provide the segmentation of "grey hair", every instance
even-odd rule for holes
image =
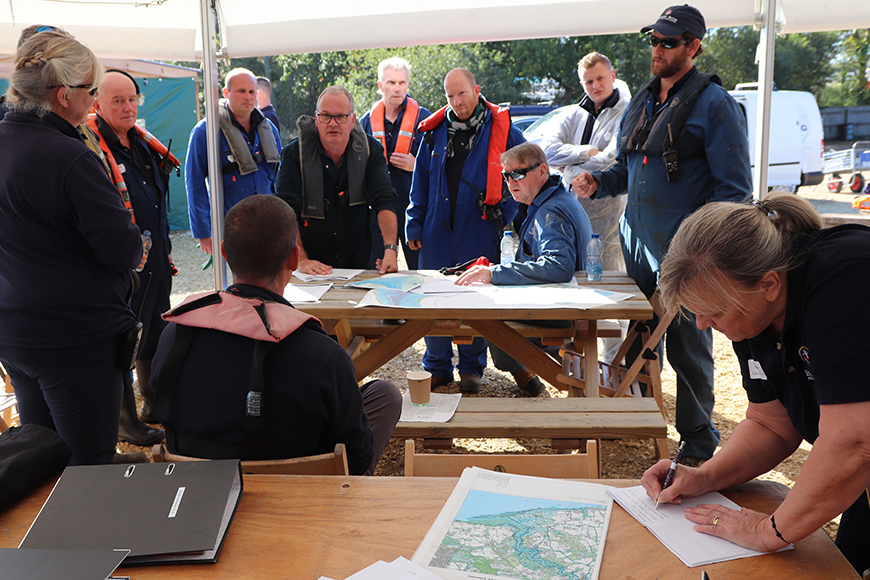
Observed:
[[[539,145],[530,142],[526,142],[517,145],[502,154],[500,160],[503,166],[507,165],[509,161],[520,165],[529,166],[539,163],[543,165],[548,165],[545,153]]]
[[[718,311],[724,304],[745,313],[745,305],[741,293],[753,291],[768,272],[784,273],[800,265],[803,256],[792,253],[793,241],[800,235],[820,230],[824,227],[824,220],[810,202],[793,194],[774,191],[762,201],[745,204],[718,202],[707,204],[696,211],[683,222],[671,242],[662,265],[659,283],[662,304],[668,313],[679,312],[687,303]],[[714,299],[717,304],[710,304],[708,298]]]
[[[329,95],[344,95],[349,100],[351,107],[351,112],[353,112],[355,106],[353,97],[346,87],[336,85],[328,87],[322,91],[318,97],[316,105],[318,111],[320,108],[320,104],[324,96]]]
[[[399,57],[391,57],[381,61],[378,66],[378,81],[383,81],[385,69],[403,70],[407,72],[409,79],[411,72],[411,65],[406,59]]]
[[[104,76],[103,68],[92,51],[65,32],[47,31],[32,35],[19,46],[15,56],[15,69],[10,78],[9,88],[6,93],[6,102],[9,109],[18,112],[44,116],[51,112],[52,104],[49,96],[54,88],[70,87],[66,90],[82,90],[70,88],[87,84],[93,87],[99,86]]]

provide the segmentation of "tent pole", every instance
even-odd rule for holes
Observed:
[[[759,66],[758,77],[758,101],[757,106],[756,135],[753,186],[753,199],[761,199],[767,191],[769,155],[771,99],[773,80],[774,59],[776,30],[776,10],[777,0],[762,0],[761,25],[760,40],[757,53]]]
[[[215,290],[219,291],[227,288],[227,279],[224,261],[220,251],[223,227],[223,206],[222,176],[219,154],[219,91],[216,49],[217,45],[216,38],[215,0],[200,0],[203,49],[203,82],[205,101],[208,162],[208,178],[210,197],[214,282]]]

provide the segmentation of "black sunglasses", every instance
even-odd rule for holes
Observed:
[[[90,95],[91,96],[95,96],[96,92],[98,91],[98,87],[93,87],[90,85],[77,85],[73,86],[65,85],[58,85],[50,87],[51,89],[62,88],[87,89]]]
[[[524,179],[529,172],[535,169],[541,165],[540,162],[531,166],[521,169],[514,170],[507,172],[502,172],[503,179],[507,182],[510,177],[515,181],[520,181]]]
[[[665,49],[673,49],[688,43],[684,38],[659,38],[652,35],[647,36],[649,46],[654,48],[660,45]]]

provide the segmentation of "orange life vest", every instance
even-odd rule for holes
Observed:
[[[503,180],[501,173],[503,167],[500,160],[501,155],[506,151],[508,137],[511,125],[509,110],[484,101],[492,116],[492,126],[489,141],[487,157],[487,176],[486,195],[484,203],[488,205],[497,205],[502,202]],[[446,119],[447,104],[426,119],[421,122],[418,128],[418,132],[425,132],[432,131]]]
[[[119,167],[106,141],[99,132],[95,113],[89,113],[86,125],[100,137],[99,145],[104,154],[112,173],[112,180],[122,197],[126,208],[130,212],[133,223],[136,223],[134,211],[127,188]],[[167,172],[180,166],[178,159],[158,140],[154,136],[137,125],[133,125],[137,132],[148,144],[150,148],[163,158],[163,164],[169,164]]]
[[[396,141],[394,151],[403,154],[409,154],[413,143],[414,129],[419,112],[419,105],[413,98],[406,97],[405,110]],[[372,130],[372,136],[379,140],[383,146],[386,160],[389,166],[389,156],[385,128],[385,106],[383,98],[374,105],[370,115],[370,119]]]

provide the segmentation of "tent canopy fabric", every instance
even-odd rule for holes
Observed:
[[[217,5],[223,42],[230,58],[380,47],[605,34],[631,33],[654,21],[669,0],[657,4],[644,0],[442,0],[436,3],[416,0],[405,2],[334,0],[326,10],[320,3],[279,0],[212,0]],[[33,24],[52,24],[62,26],[102,57],[193,61],[202,59],[200,0],[8,0],[0,5],[0,53],[13,54],[21,30]],[[784,33],[859,28],[870,28],[870,3],[865,0],[778,0],[778,19]],[[695,0],[691,3],[703,12],[709,27],[755,25],[760,7],[755,0]]]

